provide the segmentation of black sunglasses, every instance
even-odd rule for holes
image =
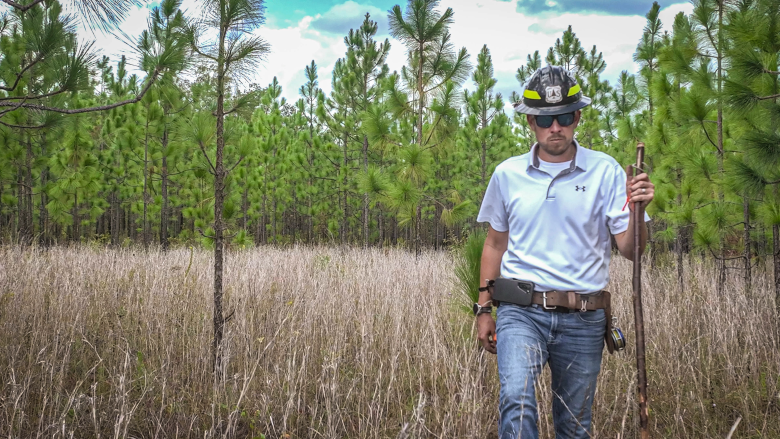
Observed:
[[[575,117],[575,112],[556,115],[536,115],[535,117],[536,125],[542,128],[548,128],[552,126],[554,120],[557,120],[560,126],[567,127],[573,124]]]

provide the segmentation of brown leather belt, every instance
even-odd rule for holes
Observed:
[[[590,294],[581,294],[570,291],[549,291],[547,292],[534,292],[532,296],[532,303],[539,305],[548,310],[558,310],[557,307],[575,311],[590,311],[607,308],[609,301],[609,293],[604,291]]]

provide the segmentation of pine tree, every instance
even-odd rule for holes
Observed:
[[[520,143],[527,147],[529,151],[535,142],[535,136],[528,123],[525,115],[515,112],[513,116],[513,120],[515,127],[515,135],[520,139]],[[542,62],[539,51],[537,49],[533,54],[527,56],[527,60],[525,65],[517,69],[515,78],[523,89],[533,73],[540,68]],[[510,100],[514,105],[522,101],[522,94],[513,91],[511,95]]]
[[[772,248],[776,307],[780,311],[780,195],[778,185],[780,181],[780,91],[780,65],[777,60],[780,53],[780,3],[776,0],[761,0],[750,3],[743,3],[740,8],[729,14],[727,34],[733,43],[727,54],[729,63],[728,76],[725,82],[725,98],[739,119],[741,135],[738,144],[745,146],[743,154],[733,159],[729,183],[733,190],[741,192],[746,199],[750,197],[763,198],[764,202],[760,213],[764,224],[772,230]],[[749,244],[750,238],[748,223],[750,216],[750,207],[745,202],[743,206],[745,251],[745,286],[749,289],[751,256]]]
[[[416,205],[413,224],[415,229],[414,246],[417,255],[421,252],[421,223],[424,197],[419,192],[424,189],[427,165],[431,161],[429,149],[437,145],[435,140],[431,143],[435,133],[444,134],[447,109],[446,105],[452,98],[451,92],[466,79],[471,67],[466,49],[462,48],[457,53],[452,43],[449,28],[453,21],[454,11],[448,7],[442,14],[437,11],[439,0],[409,0],[405,12],[396,4],[389,13],[390,34],[406,46],[408,64],[402,68],[400,75],[391,75],[389,100],[395,114],[412,116],[416,123],[412,138],[403,140],[404,145],[401,152],[404,168],[401,172],[405,179],[399,182],[399,196],[408,202]],[[429,122],[428,131],[424,131],[424,121]],[[402,79],[406,93],[400,89]]]
[[[214,177],[214,298],[214,336],[212,348],[213,370],[220,374],[222,370],[222,357],[221,344],[223,336],[225,317],[222,310],[223,281],[224,241],[225,226],[223,217],[225,204],[226,177],[232,169],[226,167],[224,162],[225,146],[225,116],[232,113],[245,104],[246,100],[237,100],[230,109],[225,109],[225,96],[229,78],[238,76],[261,60],[271,47],[259,37],[251,35],[252,31],[264,23],[264,15],[265,9],[263,0],[204,0],[202,4],[204,11],[204,19],[199,26],[194,28],[193,48],[204,61],[214,67],[216,83],[216,129],[215,133],[216,147],[214,161],[204,151],[204,156],[209,162],[210,171]],[[201,41],[207,30],[218,30],[217,41],[209,42]]]
[[[170,68],[170,62],[176,63],[183,54],[178,52],[179,46],[166,47],[164,51],[148,57],[140,50],[145,59],[148,75],[144,85],[133,98],[104,105],[89,105],[83,106],[84,102],[68,101],[68,95],[89,88],[89,72],[95,62],[96,57],[91,44],[79,46],[76,38],[74,17],[62,14],[62,6],[56,1],[35,0],[25,5],[8,0],[7,4],[12,7],[11,15],[4,18],[14,24],[11,39],[28,42],[23,45],[23,52],[14,61],[5,56],[0,90],[6,91],[6,96],[0,96],[0,120],[15,110],[26,109],[64,114],[78,114],[108,110],[139,101],[161,74]],[[92,0],[82,0],[74,3],[87,20],[100,27],[106,29],[120,22],[131,0],[118,0],[107,2]],[[50,84],[47,91],[26,87],[25,75],[36,71],[47,73]],[[177,9],[182,0],[165,0]]]
[[[498,81],[494,77],[492,58],[486,44],[480,51],[476,68],[472,76],[472,80],[476,88],[474,92],[464,91],[465,111],[463,124],[459,134],[463,143],[462,160],[466,163],[474,163],[473,157],[477,157],[477,184],[468,185],[476,190],[474,199],[480,204],[489,178],[493,168],[504,159],[511,156],[515,145],[510,122],[504,111],[504,102],[500,93],[494,93],[494,88]],[[464,167],[460,172],[471,174],[474,170]]]
[[[315,155],[323,149],[323,143],[320,133],[322,123],[317,114],[318,102],[324,99],[324,94],[318,85],[317,64],[312,60],[311,64],[305,67],[305,75],[307,82],[298,90],[302,98],[297,104],[299,114],[305,118],[306,128],[301,132],[302,140],[306,149],[304,153],[305,162],[304,171],[307,176],[305,193],[307,206],[305,213],[306,217],[306,240],[310,243],[314,241],[314,210],[315,198],[318,192],[315,179],[320,178],[315,171]],[[303,162],[298,164],[303,167]]]
[[[377,23],[370,19],[370,15],[367,13],[361,26],[356,30],[351,29],[349,33],[344,40],[347,46],[346,61],[346,66],[352,73],[354,80],[355,94],[357,95],[355,113],[360,122],[369,115],[370,107],[376,104],[382,91],[380,83],[388,74],[389,70],[386,64],[386,60],[390,49],[390,44],[387,38],[382,44],[374,40],[378,27]],[[365,249],[369,244],[369,225],[370,221],[369,210],[369,194],[366,190],[363,194],[363,245]],[[362,173],[368,173],[369,159],[370,154],[368,136],[363,129],[359,127],[362,144]]]

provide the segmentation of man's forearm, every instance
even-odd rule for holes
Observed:
[[[503,256],[504,250],[494,248],[487,243],[483,248],[480,270],[480,287],[486,287],[486,279],[496,279],[500,274],[500,269],[501,261]],[[483,304],[491,299],[490,293],[486,291],[479,292],[479,303]]]
[[[632,211],[629,220],[628,228],[623,237],[624,242],[622,254],[628,259],[633,260],[634,231],[635,229],[634,222],[634,215]],[[647,243],[648,233],[646,223],[643,218],[642,224],[640,226],[640,255],[643,254]]]

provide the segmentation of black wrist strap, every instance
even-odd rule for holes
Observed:
[[[479,287],[478,290],[480,292],[484,292],[488,291],[488,287]]]

